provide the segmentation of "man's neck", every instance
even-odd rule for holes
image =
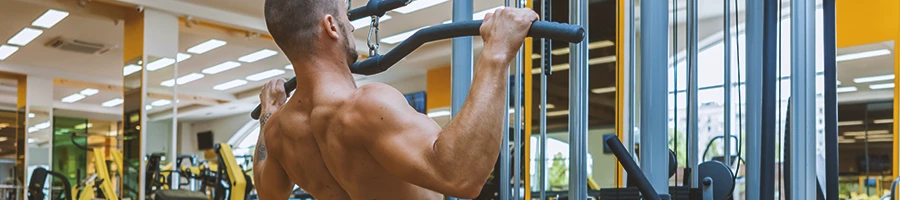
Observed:
[[[294,94],[312,94],[317,90],[330,89],[356,88],[356,84],[349,69],[343,61],[331,59],[317,59],[314,58],[303,61],[292,61],[297,79],[297,87]]]

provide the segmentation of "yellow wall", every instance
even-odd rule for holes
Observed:
[[[451,76],[451,68],[449,67],[435,68],[427,71],[427,83],[426,92],[427,96],[426,101],[426,110],[430,110],[440,108],[449,107],[451,102]]]
[[[851,0],[836,0],[836,27],[837,47],[840,48],[859,45],[893,40],[897,38],[898,27],[900,20],[900,1],[896,0],[867,0],[863,1]]]

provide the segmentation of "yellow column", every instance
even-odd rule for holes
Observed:
[[[625,30],[624,31],[625,15],[625,0],[617,0],[617,7],[616,40],[616,87],[617,88],[621,88],[624,84],[625,67],[623,63],[625,46],[620,44],[625,44],[624,38]],[[615,90],[616,100],[615,99],[616,104],[615,111],[616,115],[615,120],[615,132],[618,138],[623,141],[625,136],[624,132],[626,127],[623,127],[623,120],[625,103],[624,100],[627,91],[617,89]],[[622,168],[617,159],[615,161],[617,178],[615,181],[616,187],[621,187],[623,186],[622,182],[623,178]]]

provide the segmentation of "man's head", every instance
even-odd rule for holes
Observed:
[[[347,65],[354,63],[358,57],[355,48],[355,42],[351,34],[354,28],[349,21],[348,14],[350,6],[349,0],[266,0],[265,7],[265,16],[268,30],[278,45],[290,59],[303,59],[322,56],[316,54],[323,54],[334,55],[335,51],[346,56]]]

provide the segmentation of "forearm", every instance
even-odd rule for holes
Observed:
[[[504,115],[508,115],[506,97],[508,85],[508,66],[511,59],[504,53],[499,53],[486,47],[476,67],[476,71],[471,88],[466,101],[456,116],[441,133],[435,143],[434,148],[438,158],[443,158],[446,162],[441,162],[441,166],[445,167],[452,173],[450,177],[457,177],[466,179],[481,178],[487,178],[493,167],[498,155],[502,138],[502,130],[506,127],[503,123]],[[470,180],[483,182],[485,180]]]

